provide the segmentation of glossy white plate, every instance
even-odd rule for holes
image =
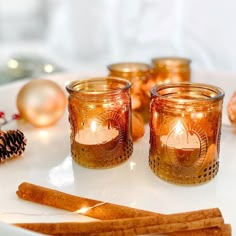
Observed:
[[[128,161],[116,167],[109,169],[96,170],[84,168],[73,162],[70,155],[69,127],[67,111],[57,124],[48,128],[35,128],[29,124],[20,122],[12,122],[3,129],[20,129],[25,135],[27,139],[26,151],[21,158],[10,160],[0,165],[0,221],[9,223],[16,222],[60,221],[75,220],[88,220],[87,217],[79,216],[60,210],[21,200],[15,194],[19,184],[25,181],[81,196],[162,213],[171,213],[215,207],[219,207],[223,214],[225,221],[236,228],[236,206],[235,202],[236,196],[235,182],[236,178],[236,134],[229,122],[226,111],[226,106],[229,98],[236,89],[236,75],[207,73],[194,73],[193,81],[209,83],[221,87],[225,92],[220,160],[220,169],[218,175],[212,180],[206,184],[194,186],[179,186],[168,183],[155,176],[148,166],[149,135],[147,126],[145,136],[134,143],[134,153]],[[9,118],[16,111],[16,96],[21,86],[28,81],[22,81],[15,83],[7,84],[0,87],[0,111],[4,111]],[[67,82],[82,77],[64,74],[52,76],[51,79],[57,82],[64,88]],[[0,233],[4,227],[0,225]],[[5,236],[11,234],[6,232]]]

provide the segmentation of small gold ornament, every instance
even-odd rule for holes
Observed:
[[[60,86],[56,83],[52,81],[44,79],[34,79],[27,83],[22,87],[18,93],[17,98],[17,107],[19,111],[21,117],[33,125],[37,127],[44,127],[49,126],[54,124],[61,118],[64,113],[66,106],[66,97],[64,92]]]

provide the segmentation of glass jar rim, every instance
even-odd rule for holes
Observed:
[[[156,66],[186,66],[190,64],[191,62],[191,60],[187,58],[181,57],[157,57],[152,59],[152,64]]]
[[[217,86],[203,83],[187,82],[178,82],[174,83],[170,83],[158,85],[155,86],[150,90],[151,96],[157,97],[167,101],[176,101],[180,99],[182,100],[180,101],[192,101],[190,100],[199,101],[213,101],[222,100],[225,94],[223,90]],[[211,92],[215,95],[214,96],[194,97],[193,94],[194,93],[188,93],[193,97],[187,98],[182,97],[178,98],[174,98],[167,95],[173,95],[173,92],[164,93],[164,90],[179,89],[181,88],[184,89],[188,89],[189,92],[193,89],[201,89],[201,91],[206,91]],[[181,95],[180,92],[177,94]],[[163,91],[163,94],[160,92]]]
[[[69,94],[78,93],[85,95],[105,95],[117,93],[128,90],[131,86],[131,83],[127,80],[122,78],[116,77],[94,77],[86,79],[76,80],[70,82],[66,85],[66,89]],[[117,87],[106,89],[108,87],[104,86],[108,84],[108,83],[113,84],[117,84]],[[98,86],[98,84],[102,85],[102,90],[99,90],[99,92],[95,90],[94,90],[96,83]]]
[[[145,63],[135,62],[120,62],[122,63],[117,63],[108,65],[107,67],[110,71],[117,72],[130,73],[147,72],[150,70],[150,66],[149,65]]]

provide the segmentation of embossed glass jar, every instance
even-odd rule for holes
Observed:
[[[91,168],[104,168],[116,166],[129,158],[133,150],[133,146],[131,132],[131,113],[130,82],[123,79],[109,77],[107,78],[92,78],[87,80],[77,81],[73,81],[66,87],[69,94],[69,102],[68,106],[69,112],[69,118],[71,129],[71,151],[73,159],[78,163],[83,166]]]
[[[181,82],[188,82],[190,81],[191,71],[190,66],[191,62],[192,61],[186,58],[174,57],[159,57],[161,58],[156,58],[152,59],[152,71],[154,79],[157,85],[158,84],[166,83]]]
[[[108,68],[109,72],[109,76],[121,77],[122,78],[129,80],[131,83],[131,90],[132,108],[133,110],[137,110],[138,112],[143,113],[144,117],[148,115],[144,113],[147,113],[149,109],[150,95],[149,93],[151,88],[154,84],[149,82],[153,80],[152,79],[150,71],[150,67],[148,64],[142,63],[137,63],[133,62],[127,63],[128,62],[124,62],[122,63],[118,63],[109,65]]]
[[[156,86],[151,90],[150,138],[149,165],[153,172],[161,178],[170,182],[181,184],[195,184],[205,182],[211,179],[217,174],[219,166],[220,133],[221,127],[222,105],[224,93],[221,89],[211,85],[194,83],[173,83]]]

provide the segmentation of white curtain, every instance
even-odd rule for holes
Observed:
[[[180,56],[192,59],[192,67],[203,70],[236,72],[236,45],[236,33],[234,25],[236,21],[236,0],[230,0],[132,0],[46,0],[40,1],[34,0],[12,0],[6,1],[0,0],[0,39],[9,40],[17,34],[24,39],[47,35],[44,39],[51,51],[63,58],[86,63],[101,63],[106,64],[121,61],[135,61],[150,62],[151,58],[161,56]]]

